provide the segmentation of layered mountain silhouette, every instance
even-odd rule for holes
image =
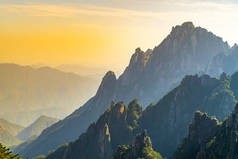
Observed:
[[[47,116],[40,116],[39,118],[30,125],[22,130],[22,131],[17,134],[17,138],[24,141],[29,139],[34,138],[40,135],[43,130],[48,127],[52,125],[58,121],[59,121],[58,119],[49,117]]]
[[[0,119],[0,126],[4,129],[8,131],[11,135],[15,136],[19,134],[24,128],[24,127],[10,122],[4,119]]]
[[[233,94],[233,89],[229,86],[232,80],[227,74],[222,74],[221,79],[212,78],[207,75],[197,76],[186,76],[178,87],[174,89],[165,96],[156,104],[150,104],[143,112],[141,106],[137,100],[133,100],[127,107],[121,102],[116,104],[112,102],[111,106],[101,116],[96,123],[91,124],[85,133],[81,134],[77,140],[71,143],[62,146],[55,151],[50,153],[51,154],[45,158],[50,159],[63,159],[65,155],[68,158],[82,158],[88,159],[99,158],[109,158],[116,149],[118,145],[126,145],[132,142],[134,135],[146,129],[153,142],[153,147],[155,151],[159,152],[166,157],[170,157],[180,143],[186,136],[189,125],[193,118],[193,115],[196,110],[201,110],[206,112],[210,115],[216,115],[221,120],[228,116],[234,108],[237,101],[236,100]],[[34,142],[41,140],[37,139],[20,152],[20,154],[31,157],[32,153],[24,154],[25,150],[28,149],[33,152],[32,146],[39,146],[41,145]],[[40,151],[36,151],[37,154]]]
[[[0,72],[1,76],[0,81],[0,109],[1,107],[0,117],[12,122],[20,124],[25,126],[30,124],[40,116],[40,115],[45,114],[50,116],[62,118],[73,111],[76,108],[80,106],[83,102],[94,94],[94,91],[97,86],[94,83],[94,81],[88,78],[82,77],[72,73],[67,73],[56,70],[49,67],[43,67],[36,69],[29,66],[21,66],[13,64],[0,64]]]
[[[141,124],[142,128],[148,129],[149,134],[154,142],[154,149],[160,147],[159,151],[164,155],[169,156],[173,151],[182,138],[186,136],[186,128],[191,120],[193,112],[199,109],[203,110],[222,119],[232,110],[236,100],[230,87],[230,81],[225,74],[219,79],[211,78],[208,76],[188,76],[184,79],[179,87],[175,88],[187,74],[193,74],[211,72],[217,77],[221,70],[225,70],[224,66],[219,67],[219,71],[213,70],[211,65],[216,57],[223,53],[227,56],[231,54],[232,50],[236,53],[235,49],[229,47],[229,45],[220,38],[203,28],[194,26],[190,21],[183,24],[172,28],[171,32],[163,41],[163,42],[152,50],[143,51],[138,48],[132,56],[129,66],[125,70],[123,74],[117,79],[114,73],[110,71],[105,75],[95,96],[90,99],[81,107],[63,120],[44,130],[42,134],[35,140],[29,144],[26,144],[25,148],[18,152],[24,156],[33,157],[43,154],[47,154],[49,150],[54,150],[60,145],[66,142],[73,141],[85,131],[91,122],[95,122],[98,118],[108,107],[112,101],[124,101],[126,105],[131,99],[138,98],[144,108],[148,105],[161,99],[157,106],[149,106],[143,113]],[[178,132],[172,139],[174,143],[164,141],[170,136],[174,128],[181,128]],[[158,131],[162,135],[158,139],[153,139]],[[215,109],[212,107],[214,103],[219,106]],[[157,124],[157,122],[165,126],[165,128]],[[173,87],[175,89],[166,95]],[[161,146],[162,143],[166,143],[165,145]],[[152,123],[150,126],[146,123]],[[224,95],[224,99],[220,97]],[[187,112],[187,115],[182,114]],[[152,115],[155,119],[153,121]]]
[[[4,145],[5,146],[11,146],[16,145],[22,142],[21,140],[20,140],[16,137],[18,133],[22,131],[25,128],[16,124],[11,123],[3,119],[0,119],[0,143]]]
[[[223,72],[227,72],[225,73],[231,74],[238,70],[237,60],[238,58],[238,45],[236,44],[228,51],[230,52],[224,52],[217,55],[213,58],[209,66],[208,67],[207,71],[210,75],[215,76],[218,74],[221,74]]]

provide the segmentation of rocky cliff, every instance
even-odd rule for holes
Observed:
[[[210,115],[215,115],[221,120],[222,120],[231,113],[235,106],[236,100],[230,87],[231,78],[223,73],[220,79],[212,78],[207,75],[197,76],[186,76],[178,87],[174,89],[170,92],[156,104],[152,104],[143,111],[137,100],[133,100],[127,107],[122,103],[120,102],[116,104],[113,101],[112,104],[104,113],[95,124],[91,124],[87,131],[79,137],[79,139],[64,148],[60,148],[48,156],[48,159],[54,159],[63,154],[66,153],[68,158],[85,158],[89,159],[100,158],[107,158],[117,147],[117,145],[126,145],[132,141],[134,135],[147,128],[148,133],[151,137],[155,151],[159,152],[166,157],[170,157],[176,149],[179,144],[188,134],[187,130],[190,126],[190,131],[188,141],[189,141],[196,137],[195,145],[202,145],[211,138],[214,133],[211,131],[216,131],[219,126],[215,126],[219,123],[215,118],[209,118],[208,115],[197,111],[198,110],[206,111]],[[206,138],[206,133],[211,133],[212,135]],[[193,125],[189,124],[193,118]],[[123,152],[125,147],[121,146]],[[202,126],[207,130],[203,131]],[[193,151],[200,149],[200,146]],[[195,117],[192,116],[195,112]]]
[[[40,137],[27,146],[22,151],[18,152],[24,156],[30,157],[42,154],[47,154],[49,150],[54,149],[63,143],[75,140],[81,133],[85,131],[89,124],[96,121],[101,114],[105,111],[110,104],[112,100],[116,101],[123,101],[127,104],[131,99],[138,98],[143,107],[147,106],[150,102],[154,101],[156,102],[166,94],[170,90],[178,85],[185,75],[190,74],[195,74],[205,70],[213,57],[217,55],[221,52],[225,52],[229,51],[229,46],[221,38],[206,30],[200,27],[196,27],[190,22],[185,22],[187,23],[173,27],[171,32],[163,41],[163,42],[152,50],[148,50],[145,52],[138,48],[132,56],[129,66],[125,70],[123,73],[117,80],[113,72],[108,72],[105,76],[100,86],[96,95],[89,100],[80,108],[60,122],[45,130]],[[163,120],[168,120],[170,125],[174,125],[172,121],[176,121],[178,117],[175,118],[175,112],[183,112],[175,108],[174,103],[170,103],[171,106],[169,107],[170,113],[168,116],[164,116]],[[191,102],[196,99],[189,99],[190,103],[189,104],[195,108],[198,104]],[[225,115],[229,110],[230,104],[224,113]],[[213,102],[212,97],[206,100],[208,101]],[[184,121],[188,121],[192,118],[190,116]],[[176,99],[176,94],[173,94],[173,98]],[[180,138],[175,140],[177,144]],[[221,97],[219,102],[223,102]],[[198,103],[201,108],[202,103]],[[178,91],[177,94],[183,94]],[[177,102],[176,100],[172,100],[173,102]],[[186,91],[189,95],[189,90]],[[202,95],[198,94],[199,98]],[[217,96],[213,95],[215,99]],[[193,113],[194,110],[189,113]],[[156,116],[161,116],[157,114]]]
[[[178,158],[185,159],[238,159],[238,149],[237,151],[238,143],[238,137],[237,133],[238,129],[238,104],[232,113],[224,122],[220,123],[217,122],[216,119],[210,117],[206,117],[207,119],[199,122],[193,121],[193,122],[189,130],[189,135],[181,144],[173,155],[173,159],[180,159]],[[202,114],[204,113],[199,113]],[[196,119],[196,114],[195,117]]]
[[[177,146],[181,141],[187,134],[187,130],[190,123],[192,121],[193,115],[196,110],[200,110],[206,112],[210,115],[215,115],[219,120],[223,120],[233,110],[236,103],[236,100],[230,87],[230,81],[225,78],[222,78],[223,76],[220,79],[212,78],[206,75],[199,76],[187,76],[184,78],[179,86],[171,91],[165,96],[155,105],[148,106],[143,112],[143,114],[140,120],[140,125],[141,123],[143,129],[147,129],[152,140],[156,151],[158,147],[160,153],[164,156],[170,156],[175,150]]]
[[[135,159],[139,158],[148,159],[162,159],[162,156],[158,153],[154,151],[152,147],[152,143],[149,136],[147,136],[147,132],[145,130],[143,133],[139,134],[137,134],[134,140],[133,144],[129,145],[118,146],[118,147],[112,156],[112,159]]]
[[[214,117],[210,117],[205,113],[203,113],[199,111],[197,111],[194,116],[192,123],[190,124],[189,129],[188,137],[184,139],[178,147],[172,158],[173,159],[195,159],[197,156],[199,151],[204,151],[205,147],[206,149],[206,144],[213,138],[218,130],[221,126],[221,123]]]
[[[142,109],[137,100],[133,100],[127,108],[122,102],[116,104],[112,103],[112,104],[104,113],[99,119],[96,123],[92,123],[89,127],[86,132],[81,135],[76,141],[69,144],[61,147],[54,152],[47,156],[46,159],[79,159],[77,158],[84,159],[109,159],[113,152],[119,144],[128,144],[132,141],[133,135],[133,130],[138,126],[135,121],[139,118],[142,112]]]

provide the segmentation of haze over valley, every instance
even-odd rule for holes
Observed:
[[[101,0],[75,1],[23,0],[15,1],[0,0],[0,133],[0,159],[238,159],[238,40],[237,1],[231,0],[170,0],[166,1],[158,0],[115,0],[111,1]]]

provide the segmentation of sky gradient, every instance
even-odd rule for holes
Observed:
[[[10,62],[27,65],[40,63],[53,66],[63,64],[79,64],[87,66],[104,67],[108,69],[123,70],[128,63],[131,55],[136,47],[140,47],[145,50],[156,46],[168,35],[172,27],[187,21],[192,21],[195,25],[204,27],[221,37],[231,45],[238,42],[238,4],[236,1],[208,0],[144,0],[69,0],[40,0],[34,0],[30,1],[22,0],[0,0],[0,62]]]

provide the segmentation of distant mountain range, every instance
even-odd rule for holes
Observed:
[[[0,125],[3,129],[8,131],[11,135],[15,136],[19,134],[24,128],[25,127],[15,124],[9,122],[9,121],[2,119],[0,119]]]
[[[105,73],[106,71],[107,73],[107,69],[103,67],[93,67],[95,66],[89,67],[88,65],[88,67],[80,65],[74,64],[64,64],[60,65],[55,67],[55,68],[64,72],[71,72],[77,74],[81,76],[88,77],[94,79],[99,82],[99,84],[98,82],[99,85],[101,80]]]
[[[17,134],[17,138],[24,141],[35,138],[36,137],[40,135],[43,130],[52,125],[58,121],[59,121],[58,119],[45,116],[40,116],[39,118],[30,125],[22,130],[22,131]]]
[[[13,147],[13,148],[17,145],[27,140],[27,142],[28,142],[40,135],[41,132],[46,128],[59,121],[58,119],[45,116],[41,116],[34,122],[29,126],[25,128],[16,124],[14,124],[4,119],[0,119],[0,143],[4,145],[4,146]],[[19,147],[22,147],[22,145],[19,145]]]
[[[63,72],[49,67],[43,67],[35,69],[29,66],[21,66],[14,64],[0,64],[0,72],[1,76],[0,81],[0,109],[1,107],[0,117],[12,122],[17,123],[21,125],[29,125],[33,121],[43,114],[55,117],[62,118],[73,111],[74,109],[79,107],[89,98],[94,95],[95,90],[98,84],[93,80],[87,77],[82,77],[76,74]]]
[[[22,141],[17,138],[16,135],[24,129],[24,127],[11,123],[3,119],[0,119],[0,143],[4,145],[5,146],[11,146],[16,145],[22,142]]]
[[[148,50],[145,52],[138,48],[132,56],[130,63],[122,75],[117,79],[114,73],[110,71],[105,75],[95,96],[88,100],[83,106],[61,121],[44,130],[40,136],[30,143],[25,143],[25,147],[19,151],[15,151],[25,157],[34,157],[43,154],[47,155],[49,151],[55,149],[66,142],[75,141],[71,144],[65,145],[54,152],[59,153],[65,152],[65,155],[71,155],[71,150],[80,148],[79,152],[84,156],[77,156],[80,158],[90,158],[91,153],[100,151],[98,158],[101,158],[109,152],[115,150],[117,144],[123,144],[127,136],[123,136],[124,132],[119,131],[132,132],[127,135],[133,136],[137,129],[147,129],[150,136],[153,142],[153,148],[158,151],[164,156],[171,156],[176,147],[187,134],[187,128],[192,118],[194,112],[198,109],[207,112],[212,115],[216,115],[220,119],[226,117],[233,109],[236,102],[235,91],[235,80],[228,76],[236,71],[238,65],[237,60],[237,46],[231,47],[219,37],[210,32],[200,27],[195,27],[191,22],[187,22],[179,26],[173,27],[171,33],[165,38],[163,42],[152,50]],[[119,110],[117,117],[122,117],[118,124],[110,124],[113,125],[118,125],[123,128],[112,130],[108,124],[111,121],[105,120],[103,116],[97,120],[100,115],[104,112],[113,101],[117,102],[122,100],[126,104],[134,98],[138,99],[144,108],[149,105],[138,118],[135,123],[127,120],[131,116],[125,117],[129,108],[123,107],[127,110]],[[110,133],[110,142],[107,142],[108,135],[105,136],[106,124],[108,125],[110,131],[117,132],[122,138]],[[207,73],[215,77],[219,77],[222,71],[230,70],[229,75],[223,74],[219,79],[213,78],[202,74]],[[84,146],[94,141],[99,141],[90,149]],[[92,134],[99,134],[102,133],[103,140],[97,135],[91,142]],[[91,122],[98,121],[96,125],[92,125],[87,129]],[[149,103],[159,101],[155,106]],[[227,61],[225,58],[230,59],[229,65],[226,65]],[[199,76],[186,76],[186,75],[200,74]],[[131,143],[127,139],[125,144]],[[98,128],[98,122],[102,122]],[[220,60],[216,60],[219,56]],[[173,133],[176,129],[176,134]],[[79,140],[76,140],[79,136]]]

